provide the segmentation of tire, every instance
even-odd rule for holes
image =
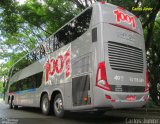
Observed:
[[[13,107],[15,110],[18,109],[18,105],[14,105]]]
[[[41,109],[43,114],[48,115],[50,114],[50,102],[47,94],[44,94],[41,101]]]
[[[104,110],[97,110],[99,111],[95,111],[94,114],[96,116],[103,116],[104,115],[106,111]]]
[[[11,101],[10,108],[14,109],[18,109],[18,105],[15,105],[14,102],[14,97],[12,97]]]
[[[57,94],[54,99],[53,106],[53,110],[56,117],[63,118],[65,114],[64,115],[65,112],[63,106],[63,102],[61,94]]]
[[[13,97],[10,97],[9,102],[9,108],[12,109],[13,109]]]

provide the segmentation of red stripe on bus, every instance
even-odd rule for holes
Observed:
[[[128,30],[130,31],[138,34],[140,35],[142,35],[137,32],[125,26],[119,25],[120,24],[108,23],[110,24],[117,27]]]

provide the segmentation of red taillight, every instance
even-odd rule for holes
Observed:
[[[111,96],[107,95],[105,95],[105,98],[110,101],[112,102],[116,102],[116,100],[111,98]]]
[[[111,96],[107,95],[105,95],[106,99],[111,100]]]
[[[149,80],[148,69],[146,69],[146,81],[145,92],[148,92],[149,90]]]
[[[127,96],[126,100],[129,101],[135,101],[136,100],[136,96]]]
[[[109,24],[120,28],[125,29],[138,34],[141,35],[139,33],[125,26],[119,24],[109,23]]]
[[[107,77],[106,73],[105,62],[100,62],[98,66],[97,74],[96,79],[96,86],[101,88],[105,90],[111,91],[111,89],[107,81]]]

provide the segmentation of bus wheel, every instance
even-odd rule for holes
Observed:
[[[9,108],[12,109],[13,109],[13,100],[12,96],[9,100]]]
[[[97,111],[96,111],[92,114],[96,116],[101,116],[105,114],[106,111],[104,110],[99,110]]]
[[[18,105],[14,105],[13,107],[14,109],[18,109]]]
[[[14,98],[12,98],[11,103],[12,108],[14,109],[18,109],[18,105],[15,105],[14,102]]]
[[[53,105],[54,111],[54,113],[56,116],[61,118],[64,117],[64,113],[63,102],[61,94],[57,94],[55,97]]]
[[[47,94],[46,94],[44,95],[43,96],[41,102],[41,109],[43,114],[48,115],[50,114],[50,102]]]

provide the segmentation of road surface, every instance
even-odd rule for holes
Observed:
[[[136,110],[138,111],[128,110],[118,110],[110,111],[106,112],[103,116],[99,115],[88,114],[84,113],[68,113],[70,114],[66,117],[68,118],[61,119],[54,116],[55,115],[46,116],[42,114],[41,115],[41,110],[37,108],[33,108],[21,107],[17,110],[11,109],[9,109],[8,105],[4,104],[4,102],[2,101],[0,101],[0,124],[133,124],[131,123],[138,124],[148,124],[152,123],[155,124],[160,124],[160,112],[158,111],[154,111],[150,112],[142,111]]]

